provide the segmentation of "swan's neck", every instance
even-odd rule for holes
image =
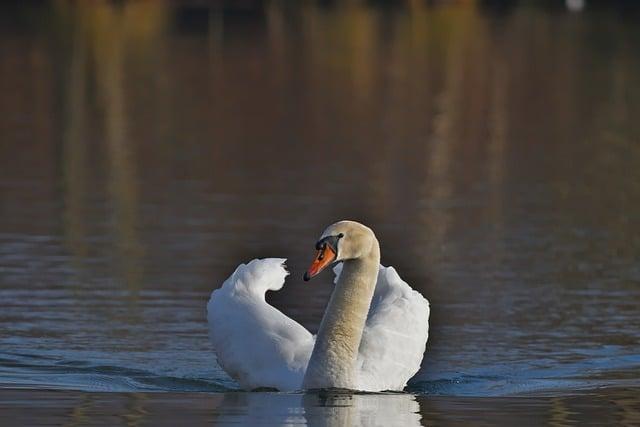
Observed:
[[[333,388],[342,388],[353,389],[357,388],[356,365],[359,347],[369,309],[375,288],[379,268],[380,256],[379,244],[376,240],[370,253],[363,257],[357,259],[344,261],[341,275],[332,294],[327,308],[323,317],[303,383],[304,389]]]

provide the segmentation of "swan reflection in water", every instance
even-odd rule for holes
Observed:
[[[288,426],[300,425],[319,426],[420,426],[421,417],[419,404],[414,395],[402,393],[355,393],[344,391],[320,391],[316,393],[300,394],[272,393],[227,393],[216,409],[215,422],[224,425],[258,425],[262,424]]]

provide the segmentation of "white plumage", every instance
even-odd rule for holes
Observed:
[[[265,300],[265,292],[280,290],[288,273],[284,267],[284,258],[253,259],[249,264],[241,264],[219,289],[214,290],[207,306],[210,338],[222,368],[245,389],[268,387],[284,391],[301,390],[304,376],[314,344],[315,338],[304,327],[269,304]],[[380,266],[375,289],[359,348],[357,364],[357,389],[366,391],[402,390],[410,378],[419,370],[428,337],[429,302],[401,279],[393,267]],[[342,265],[334,267],[337,282]]]

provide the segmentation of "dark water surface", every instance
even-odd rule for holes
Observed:
[[[364,423],[382,409],[407,425],[478,418],[506,422],[640,422],[640,48],[637,2],[588,2],[581,12],[569,12],[563,2],[314,2],[2,2],[0,12],[0,389],[0,413],[17,415],[19,408],[38,408],[23,420],[33,425],[49,417],[88,417],[109,424],[135,424],[147,414],[162,416],[173,407],[205,420],[325,424]],[[344,217],[368,223],[381,240],[383,264],[391,265],[432,303],[431,334],[422,369],[407,388],[412,394],[339,396],[337,405],[314,403],[315,395],[245,394],[218,367],[206,334],[205,305],[209,295],[239,264],[255,257],[286,257],[292,274],[285,290],[269,296],[270,302],[315,332],[332,287],[329,273],[308,285],[300,279],[323,227]],[[153,394],[158,391],[215,394]]]
[[[110,426],[119,425],[133,426],[182,425],[225,425],[344,426],[382,427],[393,426],[413,427],[423,425],[537,426],[541,425],[562,426],[570,425],[591,426],[615,425],[636,426],[640,423],[640,406],[636,390],[622,388],[554,396],[477,398],[479,397],[451,397],[402,394],[363,394],[347,395],[327,393],[313,394],[257,393],[117,393],[0,389],[0,421],[34,425],[84,425],[89,424]]]

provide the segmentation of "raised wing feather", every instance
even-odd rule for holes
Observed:
[[[226,280],[221,288],[213,291],[207,306],[210,339],[215,349],[219,365],[245,389],[252,389],[260,387],[272,387],[281,390],[293,390],[300,389],[306,368],[314,343],[314,338],[304,327],[264,301],[266,290],[280,290],[288,273],[283,266],[285,259],[270,258],[250,261],[247,265],[241,264],[231,276]]]
[[[381,265],[376,286],[359,349],[358,362],[358,388],[365,391],[402,390],[410,378],[419,370],[428,337],[428,322],[430,311],[428,300],[402,280],[393,267],[385,267]],[[337,282],[342,266],[338,265],[334,270]]]

